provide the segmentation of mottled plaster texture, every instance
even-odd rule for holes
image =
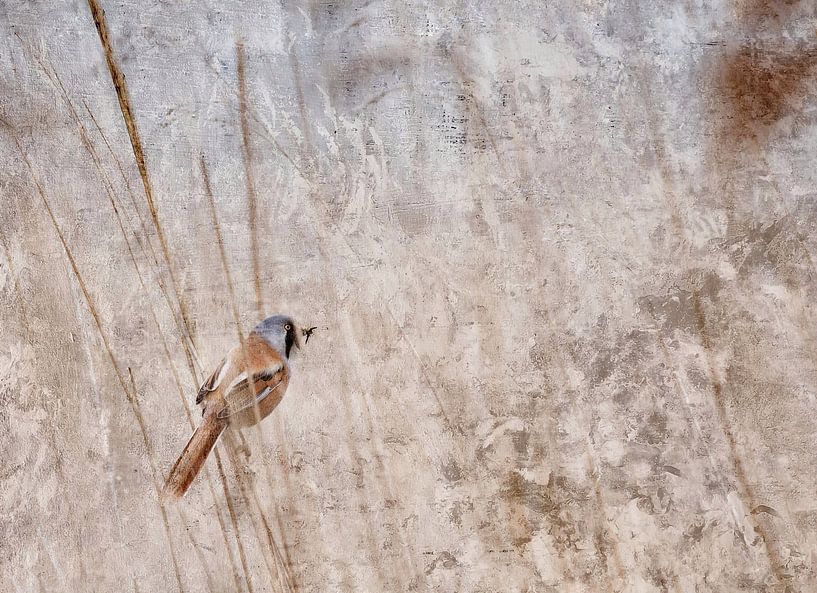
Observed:
[[[20,592],[569,592],[812,592],[817,590],[817,409],[817,205],[817,15],[814,2],[752,0],[479,2],[145,2],[4,0],[0,13],[0,592]],[[288,396],[265,423],[223,442],[182,502],[161,508],[156,489],[201,416],[192,404],[199,384],[226,351],[264,315],[281,311],[319,329],[295,361]]]

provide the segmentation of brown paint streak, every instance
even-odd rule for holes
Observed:
[[[238,521],[232,497],[227,482],[226,476],[221,458],[217,451],[214,448],[215,458],[230,518],[233,527],[242,568],[247,589],[249,593],[255,593],[250,578],[250,572],[248,568],[246,555],[241,537],[241,532],[238,525]]]
[[[146,425],[138,397],[138,393],[132,369],[128,367],[128,373],[130,381],[132,405],[140,427],[151,466],[154,488],[158,495],[161,487],[161,482],[155,459],[155,453],[148,439]],[[171,530],[166,507],[160,500],[158,504],[169,545],[172,563],[179,590],[184,591],[181,579],[181,573],[175,548],[172,543]],[[118,376],[120,372],[106,339],[103,339]],[[101,326],[98,326],[99,332],[103,336]],[[93,305],[88,301],[89,308]],[[96,312],[93,318],[97,319]]]
[[[205,159],[203,155],[199,159],[199,164],[212,222],[221,259],[229,294],[230,302],[239,341],[244,352],[245,361],[249,358],[247,354],[246,341],[242,330],[232,276],[228,262],[219,220],[215,206],[215,200]],[[256,421],[254,426],[260,442],[263,442],[263,434],[261,424],[261,416],[258,402],[254,401],[253,409]],[[270,534],[269,543],[274,557],[281,560],[282,556]],[[265,471],[269,492],[275,492],[272,479],[269,471],[269,467],[265,465]],[[259,503],[257,509],[265,528],[269,531],[268,521]],[[292,580],[285,565],[286,576],[290,590],[292,590]],[[253,518],[253,525],[255,528],[255,522]]]
[[[242,332],[235,298],[235,294],[224,247],[224,242],[221,235],[221,228],[215,208],[215,201],[209,175],[207,171],[207,166],[202,155],[199,161],[205,190],[210,206],[210,211],[225,272],[230,293],[230,299],[237,332],[242,348],[244,347],[244,336]],[[214,450],[217,467],[228,509],[238,548],[238,553],[249,593],[253,593],[252,584],[247,566],[247,560],[238,525],[238,521],[225,474],[223,464],[218,450]],[[256,402],[255,412],[258,416],[258,406]],[[260,435],[261,427],[256,423]]]
[[[719,378],[715,366],[715,357],[703,307],[698,290],[692,292],[692,302],[701,342],[705,352],[707,369],[712,387],[713,399],[720,424],[726,439],[735,473],[737,477],[740,490],[739,495],[748,509],[753,509],[758,506],[758,500],[751,486],[738,450],[738,446],[729,420],[724,399],[723,384]],[[786,583],[787,579],[783,569],[784,564],[773,542],[772,534],[766,530],[762,523],[750,513],[747,517],[753,528],[761,538],[770,562],[771,569],[776,579],[781,583]]]
[[[208,590],[212,592],[216,590],[214,586],[211,572],[208,568],[208,564],[201,551],[200,547],[193,536],[192,531],[186,527],[185,532],[204,573],[207,584]],[[177,509],[178,516],[181,524],[187,526],[190,522],[180,506]]]
[[[178,330],[180,342],[186,357],[193,381],[198,383],[193,355],[190,344],[185,336],[185,329],[179,320],[164,283],[158,273],[159,263],[153,244],[149,238],[144,219],[136,201],[133,191],[124,170],[121,162],[112,148],[107,138],[93,113],[83,99],[84,106],[92,120],[109,153],[114,160],[127,189],[131,204],[138,217],[140,227],[144,240],[140,239],[139,235],[132,229],[130,229],[145,256],[150,251],[158,286],[167,304],[172,318]]]
[[[259,499],[256,489],[244,470],[244,466],[237,452],[240,447],[236,442],[233,434],[229,428],[225,435],[226,449],[234,470],[235,479],[245,503],[249,506],[251,502],[263,525],[265,538],[261,534],[254,520],[253,525],[257,540],[262,546],[265,539],[275,566],[271,565],[265,554],[264,560],[272,582],[278,581],[281,588],[291,592],[293,588],[291,578],[287,571],[280,554]]]
[[[754,508],[753,502],[755,498],[748,481],[723,402],[722,385],[715,375],[714,353],[711,349],[711,344],[706,316],[701,306],[699,290],[694,289],[691,296],[696,314],[696,326],[704,348],[712,385],[712,400],[717,412],[719,426],[728,443],[730,460],[739,483],[739,496],[744,507],[749,509]],[[648,116],[652,135],[651,146],[658,160],[660,174],[665,186],[664,196],[675,231],[688,244],[688,239],[679,204],[676,195],[672,169],[660,135],[660,127],[656,117],[657,111],[652,96],[652,88],[648,83],[644,89],[645,110]],[[773,549],[767,533],[752,516],[748,517],[754,528],[761,535],[771,571],[779,582],[785,583],[781,560],[777,552]],[[727,194],[726,199],[727,209],[731,211],[733,200]],[[759,88],[758,85],[747,85],[748,90]],[[745,129],[737,121],[735,130]],[[724,146],[731,151],[734,146]],[[689,265],[685,264],[685,269],[689,272]],[[735,78],[735,84],[740,79]],[[727,74],[724,79],[729,80]]]
[[[587,468],[589,477],[593,484],[596,506],[596,514],[600,517],[603,524],[608,524],[607,513],[607,505],[601,485],[599,468],[595,465],[593,449],[588,435],[585,441],[585,447],[587,458]],[[611,535],[610,540],[610,546],[612,553],[612,562],[618,581],[619,586],[612,589],[615,591],[621,591],[626,590],[628,583],[619,545],[617,539]],[[612,582],[612,578],[608,579]]]
[[[0,244],[4,251],[7,262],[7,266],[13,283],[15,292],[17,293],[23,327],[27,341],[31,339],[31,332],[29,323],[25,297],[22,292],[19,283],[19,275],[15,268],[9,243],[4,233],[0,230]]]
[[[292,167],[301,178],[310,185],[312,185],[312,181],[296,163],[284,148],[275,139],[271,131],[263,121],[254,113],[249,111],[245,114],[257,124],[256,133],[260,132],[273,147]],[[226,89],[225,95],[228,94],[235,97],[235,93],[231,86],[228,86],[219,69],[215,68],[212,63],[208,62],[211,72],[225,85]]]
[[[310,124],[307,115],[300,70],[297,57],[293,48],[289,53],[294,82],[298,96],[299,109],[304,137],[304,145],[305,151],[302,158],[304,168],[314,175],[314,168],[309,158],[313,153],[311,142]],[[378,558],[378,552],[374,545],[374,532],[370,530],[372,537],[365,538],[369,544],[370,552],[379,578],[384,581],[381,565]],[[338,231],[337,226],[328,214],[323,200],[315,200],[311,199],[307,202],[312,205],[317,203],[321,208],[326,218],[326,224]],[[313,195],[318,192],[315,181],[309,175],[305,175],[300,168],[295,167],[313,189]],[[327,253],[324,243],[324,237],[321,236],[318,242],[318,248],[323,257],[327,260]],[[358,448],[355,440],[350,438],[350,448],[355,454],[357,459]],[[435,391],[435,396],[450,429],[450,424],[438,396]],[[348,240],[344,240],[347,245],[360,261],[360,256]],[[266,465],[267,477],[270,482],[270,488],[272,488],[269,469]],[[414,353],[418,356],[415,349],[410,345]],[[347,423],[352,424],[347,415]],[[255,425],[260,429],[259,423]],[[343,237],[342,232],[338,236]]]
[[[299,63],[294,47],[289,50],[290,65],[298,98],[298,104],[301,122],[301,129],[304,135],[303,170],[310,172],[304,178],[312,188],[307,203],[309,207],[319,210],[323,218],[322,223],[334,230],[335,236],[340,237],[362,266],[364,260],[345,235],[341,232],[327,208],[327,201],[322,198],[316,176],[316,166],[310,158],[313,153],[311,135],[311,124],[308,118]],[[387,312],[398,331],[401,339],[405,341],[419,364],[425,382],[431,391],[439,409],[445,428],[453,436],[456,430],[452,423],[433,382],[431,381],[427,367],[419,353],[408,337],[402,325],[398,323],[390,308],[386,307]],[[385,565],[379,560],[380,552],[375,545],[375,532],[367,521],[369,535],[366,539],[373,564],[378,578],[383,582],[388,582],[384,571]],[[360,450],[357,439],[353,439],[353,432],[349,431],[350,437],[348,441],[349,450],[353,453],[355,459],[360,459]],[[317,247],[324,259],[328,261],[326,239],[319,231]],[[349,413],[349,406],[343,406],[345,422],[349,427],[354,425]],[[406,563],[409,568],[403,570],[403,574],[411,574],[416,572],[410,560]],[[392,498],[391,487],[387,482],[384,487]],[[357,471],[362,472],[362,468],[358,465]],[[344,376],[340,381],[346,381]],[[463,452],[459,451],[461,458]]]
[[[273,507],[275,524],[280,534],[283,541],[283,547],[279,548],[279,552],[282,556],[282,560],[288,575],[289,580],[293,585],[293,589],[297,590],[298,584],[295,580],[293,574],[293,563],[290,557],[285,535],[284,530],[284,525],[281,511],[276,503]],[[287,500],[292,500],[292,489],[287,464],[281,464],[283,476],[283,488],[279,488],[279,493],[282,489]],[[282,423],[280,415],[274,415],[273,420],[275,428],[273,432],[275,436],[281,436],[283,431]],[[286,457],[288,454],[287,443],[281,438],[278,443]],[[269,473],[269,468],[265,467]]]
[[[144,154],[135,119],[132,113],[129,96],[124,76],[116,63],[104,12],[97,0],[87,0],[104,51],[107,64],[117,96],[121,112],[125,121],[134,155],[143,185],[148,206],[166,263],[179,308],[187,333],[188,339],[192,340],[191,327],[187,305],[180,291],[176,278],[168,244],[159,217],[145,161]]]
[[[311,134],[309,121],[307,115],[307,110],[299,62],[295,49],[293,44],[288,53],[289,59],[296,91],[300,117],[303,125],[301,129],[304,139],[304,148],[302,158],[303,166],[300,168],[311,171],[314,175],[317,164],[314,157],[315,153],[312,146]]]
[[[594,486],[596,497],[596,513],[599,517],[599,521],[603,524],[607,523],[607,514],[606,503],[602,493],[595,483],[596,477],[592,469],[596,467],[596,454],[590,443],[585,442],[585,449],[587,457],[587,462],[591,470],[589,474],[590,479],[594,481]],[[572,386],[572,380],[566,364],[566,358],[570,356],[568,353],[563,356],[557,356],[553,357],[553,363],[558,369],[561,376],[563,385]],[[619,542],[611,533],[610,542],[616,566],[619,573],[620,582],[625,583]],[[558,336],[558,328],[548,309],[543,306],[540,313],[546,323],[551,335]],[[618,591],[608,570],[604,571],[609,591]],[[554,422],[550,427],[550,432],[555,433],[557,429]],[[560,562],[560,573],[565,574],[566,568]],[[556,435],[552,434],[551,439]]]
[[[259,255],[257,197],[252,166],[253,156],[248,118],[248,109],[246,75],[246,58],[243,44],[240,40],[236,42],[236,51],[240,122],[242,137],[242,154],[245,172],[246,187],[249,212],[249,223],[254,282],[256,297],[256,308],[260,318],[264,315],[263,295],[260,272],[261,268]]]
[[[106,188],[133,263],[136,268],[138,277],[143,290],[147,295],[147,290],[129,242],[125,233],[112,191],[108,186],[110,182],[102,172],[98,157],[88,136],[67,96],[67,93],[55,70],[54,75],[65,96],[74,118],[82,132],[83,142],[91,154],[100,172],[107,182]],[[205,474],[214,504],[223,542],[226,550],[233,578],[237,592],[241,589],[239,576],[233,553],[228,541],[226,529],[217,500],[212,478],[206,467]],[[148,238],[144,223],[134,198],[133,193],[122,166],[92,112],[85,103],[86,109],[115,161],[132,199],[132,204],[139,217],[143,234],[152,253],[154,262],[158,267],[158,259]],[[186,401],[182,385],[154,309],[151,305],[151,313],[160,335],[164,353],[168,360],[175,380],[188,422],[193,429],[194,424],[189,406]],[[197,378],[190,345],[181,331],[180,339],[187,358],[190,371],[195,382]],[[218,464],[220,477],[223,485],[228,508],[232,507],[232,502],[225,482],[226,478],[221,467],[221,462],[218,452],[214,451]],[[238,526],[233,512],[230,513],[240,554],[243,554],[243,549],[238,533]],[[171,315],[178,325],[176,317],[163,284],[159,279],[159,287],[170,307]],[[248,591],[252,591],[246,567],[244,565]],[[153,218],[157,226],[157,232],[162,233],[157,219]],[[170,261],[165,250],[165,258],[170,268]],[[162,508],[164,518],[167,523],[166,514]],[[50,75],[41,62],[41,67]],[[144,253],[144,246],[140,243]],[[172,269],[170,269],[172,279]]]
[[[228,560],[230,565],[236,592],[241,592],[240,579],[235,558],[231,547],[228,541],[226,527],[222,517],[220,507],[215,503],[216,499],[215,488],[212,477],[206,465],[203,468],[214,503],[217,519],[219,523],[222,534],[223,542],[228,555]],[[225,501],[229,509],[232,504],[226,482],[226,477],[223,471],[221,458],[218,451],[215,447],[212,452],[217,464],[219,478],[224,490],[225,497]],[[241,547],[241,543],[238,537],[238,524],[233,520],[235,518],[230,514],[231,521],[234,533],[236,533],[236,542],[240,552]],[[246,572],[244,572],[245,580],[249,580]],[[249,582],[246,587],[249,589]]]
[[[241,111],[242,116],[251,117],[260,127],[263,131],[263,134],[276,151],[283,156],[301,178],[311,187],[314,183],[295,162],[292,158],[274,138],[271,131],[267,128],[265,123],[253,113],[246,109]],[[279,511],[275,508],[275,518],[279,531],[283,533],[282,522]],[[289,556],[288,548],[284,545],[283,555],[286,562],[287,566],[291,568],[291,562]],[[211,63],[208,63],[215,76],[223,82],[225,82],[219,70],[213,67]],[[288,475],[285,471],[284,475],[285,483],[285,488],[289,496],[291,490]],[[319,244],[319,249],[323,256],[326,257],[325,251],[321,244]],[[269,468],[266,467],[268,483],[272,483],[269,473]],[[231,93],[233,89],[225,83],[225,88]],[[220,247],[223,247],[223,241],[219,240]],[[213,202],[212,213],[216,210]],[[275,421],[280,422],[280,420],[277,416]],[[255,220],[255,216],[251,216],[251,220]],[[220,234],[220,226],[217,234]],[[257,280],[259,275],[255,274]],[[239,327],[239,338],[241,336]],[[280,444],[285,447],[285,443]]]
[[[817,72],[817,47],[799,44],[787,47],[753,41],[724,56],[714,69],[715,95],[721,107],[720,120],[710,149],[715,157],[712,171],[719,184],[728,188],[723,197],[729,221],[734,222],[737,193],[729,184],[741,170],[740,152],[748,150],[767,167],[766,159],[761,149],[766,143],[772,126],[784,118],[798,115],[800,102],[807,91],[805,87]],[[725,437],[738,483],[739,494],[745,507],[750,510],[758,507],[758,501],[746,472],[728,416],[723,384],[717,373],[710,329],[699,291],[692,292],[692,303],[698,331],[704,351],[717,417]],[[746,34],[754,39],[761,27],[780,29],[799,1],[737,0],[737,10]],[[788,587],[789,579],[771,528],[748,512],[747,519],[762,541],[773,574],[778,582]],[[780,193],[776,185],[778,201]]]
[[[469,100],[466,104],[467,111],[477,116],[480,125],[491,147],[491,151],[494,153],[497,164],[504,175],[508,174],[505,166],[505,162],[499,150],[494,137],[488,125],[485,113],[485,108],[483,104],[470,89],[475,86],[474,80],[466,73],[462,58],[459,56],[451,56],[451,64],[460,79],[461,89],[464,94]]]
[[[19,140],[15,131],[7,124],[3,122],[14,141],[29,171],[30,175],[61,244],[85,299],[87,305],[114,371],[138,424],[151,467],[154,487],[158,497],[160,489],[153,449],[148,437],[146,425],[135,391],[131,392],[128,387],[104,329],[92,296],[80,272],[73,254],[64,237],[42,186],[35,175],[33,167]],[[179,591],[184,592],[166,511],[163,505],[159,503],[159,507]]]
[[[696,328],[704,348],[712,389],[712,399],[717,412],[718,423],[727,442],[730,460],[738,481],[738,494],[744,507],[750,509],[755,507],[755,497],[748,480],[746,474],[723,402],[723,388],[715,373],[714,352],[712,351],[707,319],[701,304],[699,291],[695,288],[691,295],[696,316]],[[652,89],[648,84],[644,90],[645,108],[652,134],[651,146],[658,161],[660,174],[665,186],[664,195],[675,231],[685,243],[689,241],[675,191],[672,169],[661,139],[659,122],[655,119],[657,112],[652,97]],[[763,548],[768,559],[771,572],[780,583],[786,583],[781,558],[771,544],[770,534],[750,514],[748,518],[763,541]],[[733,201],[727,194],[726,199],[727,209],[731,212]],[[735,147],[724,143],[724,149],[732,151]],[[734,129],[741,130],[741,124],[737,123]],[[656,319],[655,312],[651,311],[652,317]],[[756,84],[748,88],[759,88]],[[688,263],[684,268],[689,271]]]
[[[199,160],[200,170],[208,203],[209,210],[219,252],[230,298],[231,309],[242,346],[244,345],[244,336],[241,328],[240,315],[237,306],[237,302],[231,273],[230,273],[220,224],[215,207],[215,201],[208,170],[203,154]]]
[[[239,500],[241,500],[247,508],[251,508],[250,500],[248,496],[244,482],[244,478],[241,474],[243,469],[239,467],[239,463],[236,459],[235,452],[233,451],[234,445],[226,437],[229,435],[225,434],[225,439],[228,443],[224,446],[232,465],[234,482],[237,485],[240,496]],[[262,554],[263,560],[269,574],[270,583],[276,582],[278,576],[277,571],[274,570],[266,554]],[[263,546],[263,541],[256,523],[253,519],[251,522],[256,539]]]
[[[311,157],[314,153],[312,149],[311,124],[307,116],[307,111],[300,68],[294,45],[289,52],[290,64],[297,96],[301,122],[301,130],[304,135],[304,153],[302,157],[303,170],[310,172],[305,179],[312,189],[306,203],[312,209],[318,210],[324,225],[332,229],[336,237],[340,237],[362,266],[364,262],[359,252],[339,229],[326,205],[327,201],[322,198],[320,188],[316,178],[316,166]],[[431,391],[439,410],[444,428],[454,437],[458,431],[462,435],[462,429],[453,425],[439,395],[426,364],[406,333],[402,325],[398,323],[390,307],[385,308],[399,334],[400,339],[404,340],[413,355],[417,359],[424,381]],[[367,522],[369,536],[365,538],[368,545],[370,555],[378,578],[383,582],[388,582],[384,570],[387,565],[380,561],[380,552],[375,545],[376,533],[371,524]],[[356,460],[360,458],[359,440],[354,438],[351,430],[348,445]],[[323,258],[327,261],[326,237],[318,231],[317,247]],[[348,426],[355,425],[349,413],[350,406],[342,406],[345,421]],[[409,554],[409,559],[406,563],[407,568],[395,572],[406,574],[416,573]],[[463,458],[463,452],[454,439],[459,458]],[[384,488],[392,498],[390,483],[386,482]],[[371,422],[371,413],[367,406],[367,422]],[[346,376],[340,378],[341,383],[345,383]],[[358,465],[357,471],[363,473],[362,468]]]
[[[56,81],[62,91],[63,97],[79,130],[83,144],[91,156],[102,179],[119,227],[143,293],[148,294],[147,288],[123,224],[112,184],[101,165],[101,161],[58,74],[54,68],[50,74],[42,61],[36,60],[50,78],[53,74],[52,82]],[[186,417],[191,428],[195,428],[190,408],[186,400],[183,387],[155,310],[148,299],[150,313],[158,332],[165,356],[168,361]],[[234,557],[227,538],[227,534],[210,473],[205,467],[205,474],[213,501],[232,573],[237,590],[240,590],[240,583]],[[86,103],[85,107],[112,155],[116,158],[93,114]],[[182,343],[185,347],[192,373],[195,377],[190,350],[182,335]],[[167,300],[168,296],[160,281],[159,287]],[[124,179],[124,172],[117,158],[120,172]],[[129,225],[131,234],[137,235]],[[144,254],[144,245],[139,242]],[[144,223],[140,218],[144,233]],[[138,211],[134,200],[133,206]],[[154,260],[158,264],[154,252]],[[201,551],[196,549],[199,556]]]

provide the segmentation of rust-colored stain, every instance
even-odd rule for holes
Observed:
[[[787,19],[798,6],[804,4],[808,0],[736,0],[736,6],[738,14],[743,24],[750,29],[755,29],[760,25],[779,25]]]
[[[817,74],[817,46],[809,48],[802,47],[784,51],[768,49],[757,46],[747,46],[727,55],[722,62],[718,75],[718,87],[725,111],[722,125],[722,142],[726,149],[731,142],[756,141],[761,144],[765,139],[769,127],[784,117],[797,114],[809,81]]]

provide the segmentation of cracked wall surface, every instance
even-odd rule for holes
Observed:
[[[703,2],[247,2],[201,3],[6,0],[0,11],[0,592],[173,591],[434,592],[802,592],[817,591],[817,474],[814,470],[817,421],[817,233],[817,11],[813,2],[744,0]],[[295,360],[288,394],[273,415],[232,449],[223,444],[181,503],[160,506],[156,490],[201,416],[193,403],[200,383],[243,332],[274,311],[319,328]]]

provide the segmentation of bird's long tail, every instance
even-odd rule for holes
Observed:
[[[227,425],[226,421],[220,419],[214,414],[207,414],[202,423],[195,431],[178,459],[171,470],[164,487],[162,494],[162,500],[177,500],[183,496],[201,469],[208,455]]]

